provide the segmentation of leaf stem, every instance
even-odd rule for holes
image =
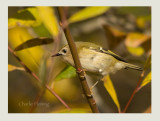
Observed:
[[[64,11],[62,7],[58,7],[58,11],[60,18],[62,26],[63,27],[66,38],[71,51],[72,56],[75,64],[75,67],[77,71],[78,76],[80,80],[84,93],[87,99],[88,103],[89,104],[91,109],[93,113],[97,113],[99,112],[97,107],[96,104],[96,103],[92,95],[91,94],[89,87],[86,80],[85,75],[83,70],[79,59],[78,54],[76,47],[76,46],[72,37],[68,26],[66,17]]]

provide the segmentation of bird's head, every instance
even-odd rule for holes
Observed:
[[[63,60],[69,64],[73,65],[73,61],[71,53],[68,45],[65,46],[61,49],[60,50],[57,54],[52,55],[51,57],[55,57],[60,56]]]

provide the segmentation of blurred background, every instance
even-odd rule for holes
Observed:
[[[26,66],[40,78],[41,83],[38,83],[31,75],[26,72],[17,60],[12,53],[8,52],[8,113],[26,113],[30,112],[37,113],[90,113],[91,111],[83,92],[78,78],[77,78],[76,73],[74,68],[66,64],[58,58],[51,58],[50,56],[55,53],[67,43],[63,31],[59,25],[59,18],[57,10],[55,7],[20,7],[8,7],[8,44],[13,50],[23,43],[19,50],[15,51],[17,56],[24,62]],[[67,22],[70,28],[73,37],[75,41],[91,42],[102,46],[106,49],[108,49],[121,56],[130,63],[143,67],[145,64],[147,59],[151,54],[151,7],[64,7],[65,13],[67,17]],[[109,79],[111,83],[111,87],[105,86],[103,85],[108,85],[101,82],[94,88],[94,92],[93,94],[99,109],[101,113],[116,113],[120,110],[123,110],[136,86],[141,74],[140,71],[122,69],[115,74],[111,74]],[[127,113],[138,113],[151,112],[151,65],[149,65],[145,71],[144,77],[140,89],[136,94],[127,110]],[[71,108],[71,110],[66,109],[44,86],[47,83]],[[89,85],[92,85],[97,79],[96,75],[88,76],[87,74],[87,78]],[[30,40],[34,41],[27,43]]]

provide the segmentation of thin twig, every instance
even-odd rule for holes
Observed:
[[[86,80],[85,75],[80,62],[77,51],[76,46],[70,32],[67,22],[66,17],[64,13],[64,11],[62,7],[58,7],[58,11],[60,18],[62,26],[64,25],[66,27],[63,27],[65,35],[67,39],[68,44],[70,48],[71,52],[75,65],[78,75],[79,78],[82,86],[83,90],[88,102],[93,113],[97,113],[99,112],[97,107],[96,104],[96,103],[92,95],[91,94],[89,87]]]
[[[53,50],[52,54],[55,55],[53,54],[57,53],[58,49],[59,49],[60,41],[62,33],[61,29],[60,31],[59,29],[59,33],[56,38],[55,36],[54,39]],[[34,101],[32,106],[31,107],[30,112],[29,110],[30,113],[34,111],[35,110],[40,99],[43,94],[42,92],[39,92]],[[54,62],[54,58],[52,58],[52,61],[50,62],[52,62],[49,69],[47,81],[48,79],[49,81],[45,83],[48,84],[52,79],[54,64],[55,60]],[[52,83],[51,86],[52,88]]]
[[[40,100],[41,96],[44,94],[45,90],[44,89],[40,91],[37,95],[29,111],[29,113],[31,113],[36,109],[37,105]]]
[[[8,46],[8,49],[15,57],[24,68],[26,71],[27,72],[31,75],[40,83],[42,82],[37,75],[28,68],[21,60],[12,49]],[[50,88],[46,83],[45,86],[57,99],[68,109],[70,109],[70,107],[58,96],[54,90]]]
[[[146,71],[143,70],[139,79],[137,83],[136,87],[133,92],[126,105],[123,111],[123,113],[125,113],[129,106],[133,98],[138,91],[140,85],[144,76],[144,72]]]
[[[145,63],[144,68],[137,83],[136,87],[133,92],[130,98],[129,99],[129,100],[126,105],[123,111],[123,113],[125,113],[129,106],[132,100],[135,95],[142,87],[140,85],[144,76],[146,70],[149,66],[151,63],[151,53],[149,53],[148,56],[147,61]]]

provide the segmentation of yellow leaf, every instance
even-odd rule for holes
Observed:
[[[38,46],[36,47],[35,47],[27,49],[17,52],[16,53],[17,55],[27,66],[28,67],[33,71],[36,72],[38,70],[41,57],[43,56],[44,50],[43,51],[42,47]],[[18,26],[8,30],[8,40],[9,44],[13,49],[17,47],[19,45],[28,40],[33,38],[30,34],[28,30],[26,29],[28,28],[22,27],[18,27]]]
[[[78,94],[79,96],[79,90],[78,92],[77,88],[73,83],[71,79],[63,79],[60,81],[53,81],[51,85],[51,89],[52,87],[56,93],[62,98],[65,100],[71,101],[75,100],[75,97],[76,99]],[[48,102],[59,101],[47,90],[46,90],[44,96],[44,97]]]
[[[24,70],[24,68],[18,67],[8,64],[8,71],[21,70],[25,71]]]
[[[55,10],[50,7],[37,7],[38,11],[42,21],[43,22],[45,26],[48,30],[53,36],[57,36],[59,31],[58,26],[58,24],[56,16],[54,12],[54,11]]]
[[[17,14],[21,14],[19,15],[20,17],[19,18],[13,17],[9,18],[8,21],[8,27],[11,28],[15,27],[16,26],[22,25],[27,27],[32,26],[37,26],[41,24],[41,22],[40,18],[38,14],[37,8],[26,8],[28,9],[24,9],[17,12]],[[25,12],[29,12],[35,19],[36,20],[30,19],[25,19],[26,16],[27,18],[27,15],[25,15]]]
[[[9,20],[8,18],[8,27],[11,28],[15,26],[20,25],[29,26],[35,23],[35,21],[33,20],[26,20],[28,21],[23,20],[19,20],[14,18],[10,18]]]
[[[127,47],[137,47],[146,41],[150,39],[150,36],[139,33],[129,33],[125,40],[125,43]]]
[[[102,80],[104,81],[104,85],[106,89],[110,95],[112,99],[116,105],[118,109],[119,110],[120,110],[120,106],[117,96],[115,89],[109,76],[105,76]]]
[[[108,26],[110,30],[113,34],[115,37],[122,37],[126,36],[126,33],[115,28],[110,26],[111,27]]]
[[[140,18],[137,18],[136,22],[138,26],[139,27],[143,29],[144,27],[145,29],[145,21],[143,17],[138,17]]]
[[[88,108],[72,108],[71,110],[65,109],[61,110],[63,109],[52,112],[53,113],[91,113],[90,109]]]
[[[68,21],[70,22],[68,23],[72,23],[82,21],[87,19],[92,18],[104,13],[108,10],[109,10],[110,7],[87,7],[79,11],[70,17]]]
[[[137,26],[142,29],[145,29],[147,22],[150,23],[151,21],[151,15],[146,15],[148,16],[141,16],[136,19]]]
[[[141,47],[127,47],[128,51],[132,54],[136,56],[140,56],[144,54],[144,49]]]
[[[151,82],[151,71],[145,78],[142,82],[140,86],[141,88],[146,85],[150,82]]]
[[[145,61],[144,70],[145,70],[150,67],[151,67],[151,55],[150,53],[149,58],[148,56],[146,63]]]

